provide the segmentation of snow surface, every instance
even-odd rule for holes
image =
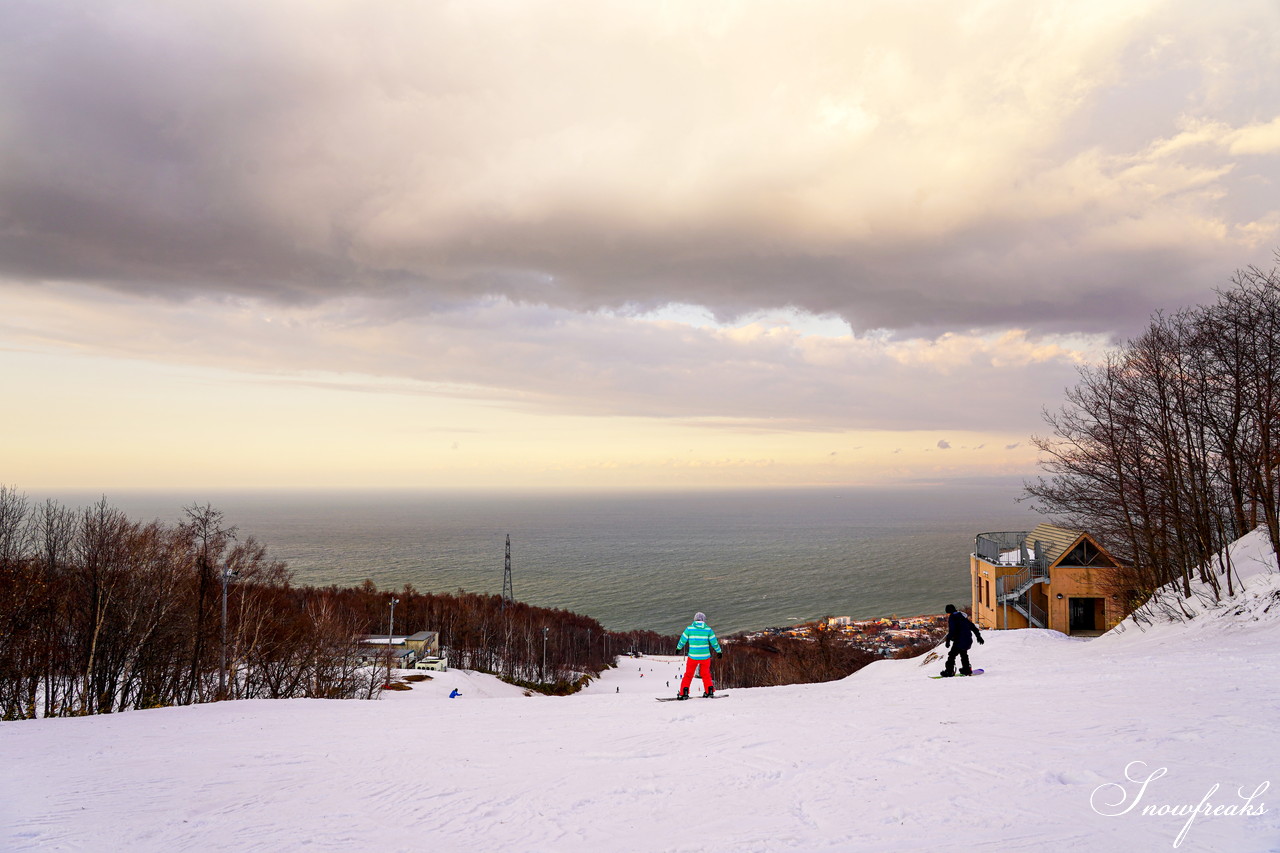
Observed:
[[[677,658],[626,659],[576,697],[531,697],[488,676],[453,669],[380,701],[262,700],[0,724],[0,849],[118,851],[232,850],[455,851],[905,851],[946,849],[1013,851],[1280,851],[1280,808],[1271,807],[1280,755],[1276,722],[1280,717],[1280,579],[1263,537],[1251,534],[1235,546],[1246,589],[1233,601],[1198,608],[1195,620],[1139,627],[1131,622],[1095,641],[1035,630],[989,632],[972,657],[987,673],[972,679],[932,680],[938,660],[882,661],[836,683],[733,691],[726,700],[656,703],[652,697],[673,695],[682,665]]]

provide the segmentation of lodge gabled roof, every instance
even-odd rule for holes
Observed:
[[[1102,546],[1090,535],[1083,531],[1069,529],[1046,523],[1038,524],[1027,536],[1026,540],[1028,547],[1035,548],[1037,541],[1045,552],[1048,567],[1052,568],[1059,565],[1114,567],[1119,565]]]

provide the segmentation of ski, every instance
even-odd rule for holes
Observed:
[[[696,696],[689,697],[690,700],[709,698],[715,699],[724,698],[729,694],[725,693],[717,693],[710,697]],[[677,697],[655,697],[656,700],[661,702],[682,701]]]

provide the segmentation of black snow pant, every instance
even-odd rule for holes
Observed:
[[[961,648],[953,644],[949,651],[943,674],[945,676],[954,676],[956,672],[955,665],[956,658],[959,657],[961,665],[960,670],[960,675],[971,675],[971,668],[968,654],[969,647]]]

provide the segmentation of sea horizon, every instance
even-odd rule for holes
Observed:
[[[865,486],[629,491],[524,491],[397,489],[120,489],[97,494],[84,490],[28,490],[31,501],[53,500],[76,509],[103,498],[137,521],[181,522],[184,506],[211,504],[242,539],[252,537],[289,566],[295,585],[354,586],[369,580],[388,593],[410,584],[420,592],[502,594],[506,535],[511,535],[514,597],[534,606],[565,609],[595,618],[610,631],[641,629],[675,634],[700,610],[722,635],[802,623],[829,615],[858,619],[938,613],[947,603],[968,604],[968,557],[976,533],[1030,528],[1041,518],[1020,503],[1021,481],[994,477],[990,480]]]

